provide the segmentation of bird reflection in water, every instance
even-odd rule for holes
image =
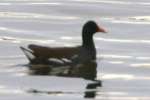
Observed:
[[[30,44],[27,48],[21,46],[20,48],[24,53],[32,65],[30,66],[31,74],[36,75],[51,75],[67,77],[78,77],[94,81],[94,84],[88,84],[87,86],[87,90],[91,89],[95,89],[99,86],[101,86],[101,82],[100,81],[96,81],[96,76],[97,70],[96,72],[97,64],[95,61],[96,59],[96,50],[95,45],[93,39],[94,34],[98,33],[99,32],[107,33],[107,31],[103,28],[97,25],[96,22],[92,21],[88,21],[83,25],[82,34],[82,43],[80,46],[70,47],[55,47],[57,48],[44,46],[34,44]],[[85,97],[93,97],[95,96],[95,92],[94,91],[92,92],[85,92]],[[44,64],[46,65],[41,65]]]
[[[30,65],[29,70],[30,68],[29,74],[32,75],[50,75],[54,76],[69,77],[73,77],[82,78],[84,79],[94,81],[91,83],[87,84],[86,89],[84,96],[86,98],[94,98],[96,95],[96,88],[101,86],[101,82],[100,80],[96,80],[97,70],[97,63],[94,61],[89,61],[91,62],[82,63],[84,64],[79,64],[72,66],[55,66],[57,67],[46,65]],[[44,93],[42,91],[34,90],[31,91],[34,93],[42,93],[40,92]],[[46,93],[49,94],[49,92]]]

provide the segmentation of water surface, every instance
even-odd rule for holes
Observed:
[[[150,72],[149,74],[150,66],[150,52],[149,54],[150,46],[149,34],[150,18],[150,0],[91,0],[43,0],[1,0],[0,3],[0,65],[0,99],[13,100],[27,99],[30,100],[59,100],[57,99],[66,100],[83,100],[89,98],[96,100],[149,100],[150,98],[149,94],[150,90],[149,86],[150,80]],[[95,79],[102,82],[102,87],[96,84],[93,80],[82,77],[78,77],[74,73],[71,77],[61,76],[55,76],[56,73],[51,73],[51,75],[36,75],[38,74],[31,75],[28,67],[24,66],[28,61],[18,46],[26,46],[31,43],[39,44],[49,46],[72,46],[81,44],[81,33],[82,25],[88,20],[95,20],[100,25],[108,29],[109,33],[107,34],[96,34],[94,38],[97,49],[97,65],[94,69],[92,74]],[[67,69],[61,68],[65,74]],[[61,69],[54,69],[54,72],[57,72]],[[77,68],[75,71],[80,72]]]

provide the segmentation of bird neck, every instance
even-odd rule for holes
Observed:
[[[82,46],[88,48],[95,49],[95,47],[93,39],[93,35],[92,34],[88,34],[84,33],[82,35]]]

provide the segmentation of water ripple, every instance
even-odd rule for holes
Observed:
[[[111,21],[113,23],[118,23],[131,24],[150,24],[150,16],[133,16],[129,17],[111,17],[103,18],[104,20]]]
[[[128,5],[150,5],[150,3],[146,2],[136,2],[132,1],[134,2],[130,1],[124,1],[110,0],[91,0],[93,1],[87,0],[75,0],[74,1],[82,2],[86,2],[90,3],[88,2],[93,3],[101,3],[114,4]]]
[[[64,16],[60,15],[62,16],[58,15],[50,15],[35,13],[29,13],[15,12],[0,12],[0,18],[9,18],[24,19],[52,19],[57,20],[55,19],[60,20],[71,20],[78,19],[78,17],[70,16]]]
[[[150,40],[134,39],[119,39],[115,38],[117,39],[113,38],[104,38],[98,37],[94,39],[101,41],[110,42],[123,43],[139,43],[150,44]]]

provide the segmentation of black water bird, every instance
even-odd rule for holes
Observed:
[[[48,47],[32,44],[31,43],[28,47],[29,49],[22,47],[21,48],[29,60],[30,62],[30,64],[45,64],[57,66],[68,64],[72,64],[83,63],[93,60],[96,60],[96,52],[95,45],[93,39],[93,35],[98,32],[102,32],[105,33],[107,32],[104,28],[100,27],[93,21],[89,21],[85,23],[82,30],[82,44],[81,46],[69,47]]]

